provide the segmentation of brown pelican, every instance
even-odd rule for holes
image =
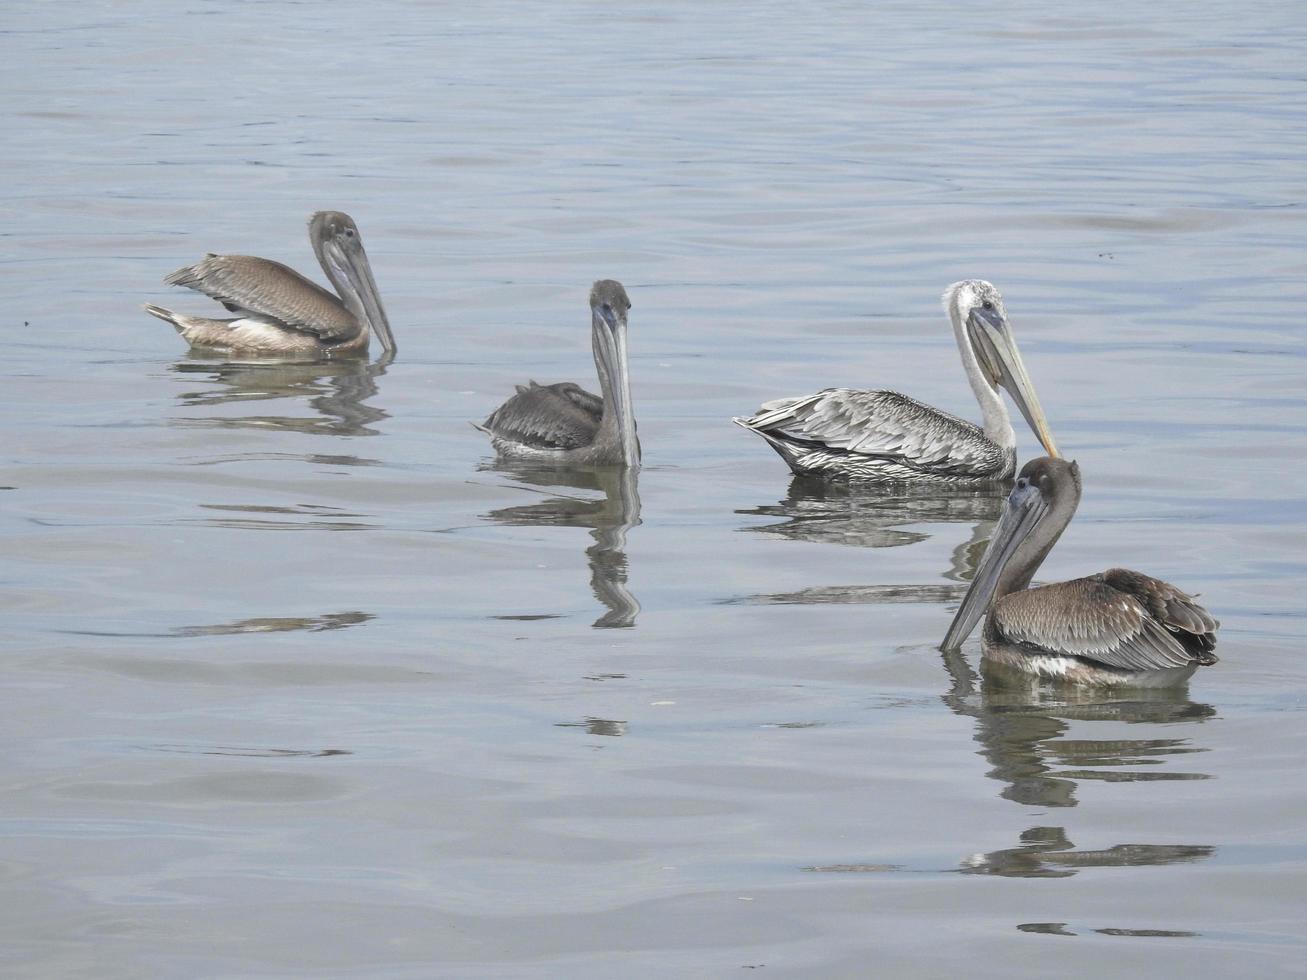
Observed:
[[[1189,595],[1167,583],[1133,570],[1114,568],[1096,575],[1029,589],[1031,579],[1074,515],[1081,495],[1080,472],[1076,463],[1041,456],[1024,464],[970,588],[940,648],[952,650],[963,642],[988,608],[983,634],[984,660],[1038,677],[1093,684],[1131,683],[1184,678],[1195,666],[1213,664],[1217,621]]]
[[[166,278],[167,283],[195,289],[218,301],[237,317],[216,319],[181,314],[153,305],[145,305],[145,311],[172,324],[191,345],[246,353],[335,355],[365,353],[371,333],[376,333],[386,352],[394,354],[395,344],[357,227],[349,216],[339,211],[316,212],[309,221],[309,238],[321,265],[339,295],[334,295],[281,263],[253,256],[209,254],[197,264],[179,269]]]
[[[592,315],[592,346],[602,397],[598,397],[569,382],[542,386],[533,381],[517,388],[517,393],[491,414],[479,428],[490,436],[493,446],[501,456],[527,460],[567,464],[639,466],[640,448],[636,435],[629,384],[626,337],[628,312],[631,304],[621,283],[613,280],[595,281],[589,297]]]
[[[778,399],[765,403],[754,416],[733,421],[763,437],[798,475],[843,476],[861,480],[946,482],[953,485],[975,485],[1009,480],[1015,471],[1015,434],[997,388],[1006,387],[1049,455],[1059,454],[1012,334],[1000,292],[984,280],[966,280],[950,285],[943,296],[970,383],[983,412],[983,428],[895,392],[832,388],[804,397]]]

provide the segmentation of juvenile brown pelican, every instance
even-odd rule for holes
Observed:
[[[569,382],[542,386],[533,381],[517,388],[517,393],[491,414],[479,428],[489,435],[500,456],[561,464],[639,466],[640,449],[635,430],[627,364],[627,318],[631,304],[622,285],[613,279],[596,281],[589,296],[592,315],[592,346],[602,397],[598,397]]]
[[[1161,670],[1182,679],[1196,666],[1213,664],[1217,621],[1190,596],[1167,583],[1132,570],[1116,568],[1092,576],[1029,589],[1031,579],[1074,515],[1081,495],[1080,473],[1076,463],[1042,456],[1025,463],[972,583],[940,648],[950,651],[962,643],[988,608],[989,612],[983,631],[983,656],[990,662],[1040,677],[1094,684],[1145,682]]]
[[[334,355],[366,352],[371,334],[375,332],[387,353],[395,352],[395,344],[357,227],[349,216],[339,211],[315,212],[309,223],[309,238],[323,270],[340,295],[334,295],[281,263],[253,256],[209,254],[196,265],[179,269],[166,278],[167,283],[195,289],[218,301],[237,317],[229,319],[214,319],[176,313],[155,305],[145,305],[145,311],[172,324],[192,346],[249,353]]]
[[[1006,388],[1050,456],[1059,454],[1011,331],[1001,295],[993,285],[980,279],[953,283],[943,295],[965,369],[983,414],[983,428],[896,392],[832,388],[804,397],[778,399],[765,403],[754,416],[733,421],[763,437],[798,475],[838,476],[862,480],[947,482],[953,485],[976,485],[1009,480],[1015,471],[1015,435],[998,389]]]

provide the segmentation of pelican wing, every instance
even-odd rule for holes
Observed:
[[[748,427],[837,450],[887,459],[934,473],[961,476],[989,476],[1002,465],[995,457],[1003,452],[991,443],[977,426],[896,392],[830,388],[805,397],[780,399],[765,403],[754,416],[744,421]]]
[[[496,437],[540,449],[565,450],[575,449],[590,445],[595,439],[603,412],[603,399],[570,382],[542,386],[531,380],[528,385],[518,386],[517,393],[487,418],[483,428]]]
[[[1111,587],[1136,599],[1152,617],[1171,633],[1187,648],[1199,654],[1209,654],[1215,645],[1215,633],[1220,623],[1190,595],[1164,581],[1130,569],[1114,568],[1101,574],[1102,580]],[[1211,663],[1217,659],[1212,654]]]
[[[593,417],[596,425],[603,416],[604,404],[602,397],[593,394],[583,389],[579,385],[570,383],[558,383],[547,387],[547,389],[562,397],[567,399],[588,415]],[[530,383],[538,388],[534,381]]]
[[[1212,654],[1191,649],[1168,623],[1159,619],[1134,595],[1120,590],[1107,581],[1103,574],[1012,593],[997,602],[991,613],[992,625],[1008,641],[1031,645],[1042,652],[1074,656],[1126,671],[1147,671],[1215,662]]]
[[[337,296],[283,264],[254,256],[210,254],[198,263],[178,270],[166,278],[167,284],[183,286],[202,292],[240,315],[270,321],[284,328],[310,333],[326,340],[345,340],[359,333],[359,323]]]

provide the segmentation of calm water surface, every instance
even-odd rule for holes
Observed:
[[[744,967],[779,976],[1297,973],[1307,858],[1305,699],[1307,179],[1307,13],[1301,4],[974,4],[946,14],[910,4],[243,4],[189,1],[149,5],[11,3],[3,23],[3,290],[0,726],[0,964],[11,977],[738,976]],[[760,441],[728,423],[766,398],[837,384],[891,386],[975,418],[938,295],[964,275],[998,283],[1059,441],[1086,474],[1082,510],[1041,574],[1048,581],[1130,564],[1199,592],[1222,621],[1219,663],[1176,691],[1075,696],[995,691],[976,679],[977,644],[946,660],[935,649],[986,539],[997,504],[983,494],[920,498],[834,491],[795,482]],[[212,250],[258,253],[315,273],[303,221],[326,206],[359,219],[401,349],[392,365],[239,363],[190,355],[141,302],[200,312],[208,302],[162,286],[162,276]],[[593,381],[585,294],[596,277],[621,278],[632,295],[633,378],[647,465],[638,479],[498,467],[472,426],[524,379]]]

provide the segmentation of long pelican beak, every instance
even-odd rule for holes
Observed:
[[[376,336],[387,353],[394,354],[397,348],[371,269],[370,264],[361,242],[356,238],[344,246],[338,239],[327,242],[326,251],[332,263],[361,308],[370,332]]]
[[[627,315],[609,307],[595,307],[592,311],[592,327],[595,347],[600,370],[606,375],[611,393],[611,405],[605,404],[605,411],[613,411],[619,437],[624,465],[628,467],[638,467],[640,462],[629,379],[627,344]]]
[[[1005,568],[1017,549],[1033,530],[1049,509],[1049,505],[1037,487],[1029,483],[1015,487],[1011,493],[971,584],[939,648],[944,651],[957,649],[966,639],[990,606]]]
[[[993,383],[1003,386],[1010,394],[1048,455],[1055,458],[1060,457],[1034,387],[1026,371],[1014,338],[1002,314],[996,310],[973,309],[967,318],[967,331],[977,356]]]

